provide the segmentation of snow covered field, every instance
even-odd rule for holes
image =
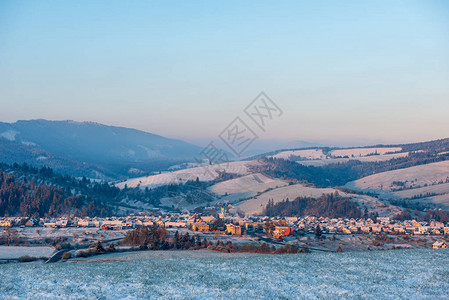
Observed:
[[[289,159],[290,156],[299,156],[304,159],[311,160],[325,160],[330,156],[334,158],[342,158],[346,156],[350,158],[361,157],[376,156],[371,154],[376,153],[380,155],[386,155],[387,153],[399,155],[408,155],[408,153],[395,154],[395,152],[403,151],[401,147],[378,147],[376,148],[361,148],[341,149],[330,151],[329,156],[323,153],[322,149],[318,149],[296,150],[283,151],[269,157],[285,159]],[[389,157],[385,157],[386,160]]]
[[[257,173],[218,183],[210,187],[209,190],[214,193],[218,195],[223,196],[227,193],[226,199],[228,200],[232,198],[234,201],[254,196],[258,193],[264,192],[268,189],[272,189],[288,185],[288,183],[279,179],[273,179],[262,174]]]
[[[445,206],[445,208],[449,208],[449,194],[441,194],[443,195],[439,195],[428,197],[426,199],[431,202],[435,204],[439,204]]]
[[[360,157],[365,156],[376,153],[383,155],[381,154],[392,153],[402,151],[402,147],[379,147],[377,148],[361,148],[343,149],[331,151],[330,154],[335,157],[346,157],[344,156],[353,157]]]
[[[416,197],[420,195],[433,194],[440,195],[449,193],[449,183],[442,183],[444,184],[431,185],[426,187],[397,191],[392,193],[395,197],[400,198],[411,198]]]
[[[311,160],[316,159],[325,159],[326,155],[323,153],[322,149],[309,149],[307,150],[301,150],[283,151],[272,156],[270,157],[275,158],[288,159],[291,155],[298,156],[302,157],[302,158]]]
[[[329,164],[342,163],[347,162],[351,160],[357,160],[363,162],[375,162],[388,161],[392,159],[409,156],[409,152],[401,152],[403,153],[385,154],[366,156],[346,158],[341,157],[337,158],[331,158],[319,160],[297,161],[299,163],[303,165],[319,167],[324,166]]]
[[[1,265],[0,270],[1,286],[0,299],[178,299],[411,299],[446,299],[449,287],[447,264],[441,263],[446,260],[449,254],[448,250],[417,249],[412,250],[350,252],[338,253],[323,253],[288,255],[229,255],[204,253],[198,252],[192,255],[183,254],[179,256],[171,254],[121,262],[90,262],[45,264],[36,262],[32,263]]]
[[[248,257],[249,255],[245,253],[225,253],[216,251],[202,250],[195,251],[177,250],[173,250],[169,251],[141,251],[123,252],[119,252],[85,258],[79,258],[73,259],[68,263],[91,262],[106,262],[115,261],[120,262],[141,260],[156,259],[174,259],[197,258],[227,258],[244,257]],[[226,240],[223,241],[226,243]]]
[[[381,147],[377,148],[358,148],[334,150],[329,153],[329,155],[325,155],[321,149],[296,150],[284,151],[268,157],[288,159],[292,156],[300,156],[303,160],[296,161],[302,165],[319,167],[331,164],[348,162],[349,160],[354,159],[363,162],[372,162],[387,161],[396,158],[405,157],[409,155],[409,152],[393,153],[391,152],[398,152],[403,149],[399,147]],[[378,155],[371,155],[375,153]]]
[[[197,177],[201,181],[209,181],[213,180],[218,176],[218,172],[224,171],[235,174],[242,175],[247,175],[250,173],[249,168],[260,163],[256,161],[239,161],[237,162],[232,162],[208,166],[204,166],[170,172],[156,175],[134,178],[117,184],[116,186],[120,188],[124,188],[126,184],[129,188],[140,186],[141,188],[148,187],[150,188],[164,185],[184,183],[190,180],[196,180]]]
[[[439,183],[441,181],[445,182],[449,175],[449,161],[442,161],[444,162],[439,162],[402,169],[386,172],[376,174],[353,181],[346,184],[346,187],[356,190],[391,191],[397,190],[400,187],[392,184],[395,182],[403,182],[406,188],[413,188],[424,187],[424,185],[431,185]]]
[[[66,238],[66,241],[72,243],[80,243],[84,241],[109,240],[114,240],[123,238],[128,230],[101,230],[98,228],[69,227],[56,229],[57,228],[33,227],[26,227],[24,228],[16,228],[19,237],[28,239],[29,241],[36,240],[43,240],[48,238],[52,239],[59,238]]]
[[[48,257],[56,250],[54,249],[56,248],[44,246],[46,247],[33,247],[13,246],[0,246],[0,259],[17,259],[22,256],[27,256],[40,258],[41,257]]]

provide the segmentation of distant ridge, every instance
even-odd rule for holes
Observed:
[[[129,128],[104,125],[96,122],[52,121],[41,119],[35,120],[21,120],[14,123],[0,123],[0,162],[10,163],[27,163],[38,166],[47,165],[60,172],[76,176],[87,176],[93,178],[113,179],[148,173],[162,169],[179,162],[192,161],[202,149],[198,146],[176,139],[172,139],[151,133]]]

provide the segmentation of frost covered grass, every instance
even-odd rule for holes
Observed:
[[[92,262],[45,264],[39,263],[0,265],[0,299],[38,298],[45,299],[78,299],[82,298],[111,299],[123,298],[130,299],[321,299],[345,299],[349,298],[364,299],[446,299],[449,289],[449,271],[445,263],[449,254],[447,250],[420,250],[409,250],[288,255],[214,255],[198,252],[194,255],[164,255],[119,262]]]
[[[426,185],[434,185],[442,182],[444,183],[448,177],[449,171],[449,161],[444,161],[440,162],[432,163],[422,165],[375,174],[347,183],[346,187],[355,190],[386,191],[393,191],[399,187],[393,184],[395,182],[402,182],[405,188],[418,188],[423,187]]]
[[[0,246],[0,259],[17,259],[21,257],[27,257],[25,256],[34,257],[48,257],[55,251],[54,247],[45,246],[35,247],[13,246]]]

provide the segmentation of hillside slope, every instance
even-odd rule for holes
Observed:
[[[251,167],[260,164],[256,161],[238,161],[236,162],[232,162],[207,166],[202,166],[171,172],[154,175],[135,178],[118,183],[116,186],[120,188],[126,187],[131,188],[137,187],[144,188],[146,187],[151,188],[173,184],[183,184],[189,181],[193,181],[197,179],[203,182],[216,180],[222,171],[231,174],[235,174],[241,176],[247,175],[251,173]]]
[[[437,207],[449,208],[449,161],[439,162],[416,166],[372,175],[347,183],[344,187],[354,190],[365,192],[373,192],[378,194],[387,199],[407,201],[411,205],[426,205],[431,204]]]
[[[449,161],[443,161],[441,162],[433,163],[402,169],[380,173],[365,177],[347,184],[346,187],[356,190],[385,191],[394,191],[406,189],[419,188],[426,186],[446,183],[449,178]]]

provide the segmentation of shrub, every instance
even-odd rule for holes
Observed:
[[[301,253],[309,253],[311,252],[307,245],[303,245],[301,249],[298,251]]]
[[[79,251],[76,253],[76,257],[87,257],[92,256],[92,253],[88,251]]]
[[[30,262],[38,260],[40,258],[33,257],[26,255],[24,256],[22,256],[18,258],[18,261],[21,262]]]
[[[68,259],[72,258],[72,253],[70,252],[66,252],[64,253],[63,253],[62,257],[64,260],[68,260]]]
[[[292,254],[299,253],[300,250],[299,250],[297,246],[288,244],[276,249],[275,254]]]

